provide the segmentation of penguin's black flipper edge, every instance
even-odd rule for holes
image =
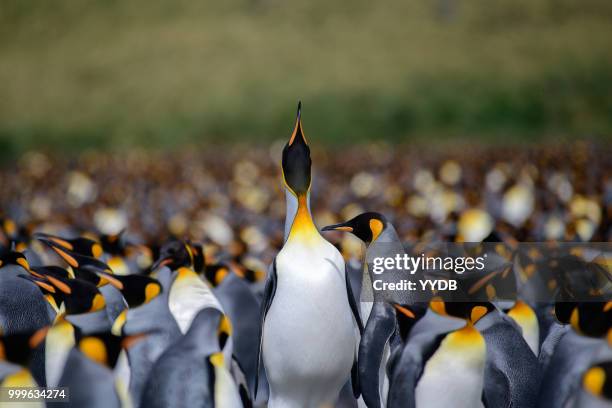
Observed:
[[[354,398],[357,399],[360,397],[361,393],[361,383],[359,373],[358,361],[357,357],[353,363],[353,365],[351,371],[351,384]]]
[[[345,265],[345,282],[347,291],[347,295],[350,307],[359,329],[360,335],[363,335],[364,331],[363,323],[362,322],[354,295],[353,295],[349,277],[349,272],[347,267]]]
[[[263,337],[263,328],[266,316],[272,303],[276,291],[277,283],[277,279],[276,258],[274,258],[272,270],[267,279],[264,291],[264,295],[261,307],[260,323],[258,337],[258,341],[259,345],[257,349],[256,361],[257,363],[256,367],[253,397],[253,401],[255,401],[257,396],[259,381],[259,373],[261,365],[261,357]]]
[[[360,342],[358,359],[359,363],[359,377],[362,382],[361,390],[363,395],[363,399],[368,407],[381,407],[381,402],[379,392],[379,368],[383,360],[384,350],[395,330],[395,312],[394,308],[391,304],[384,302],[375,302]]]

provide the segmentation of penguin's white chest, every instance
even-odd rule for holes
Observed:
[[[423,373],[416,386],[416,408],[445,408],[449,407],[462,408],[474,408],[483,407],[482,398],[486,349],[484,342],[480,334],[470,333],[469,338],[461,331],[447,335],[436,351],[426,363]]]
[[[169,300],[169,308],[179,327],[182,334],[186,333],[195,317],[199,311],[205,308],[214,308],[223,312],[221,305],[210,289],[207,284],[196,278],[188,279],[183,279],[177,278],[170,289]]]
[[[319,406],[324,403],[333,403],[341,388],[348,379],[354,358],[356,345],[355,324],[347,297],[344,260],[333,246],[321,238],[321,242],[314,245],[304,245],[288,242],[277,257],[277,289],[264,324],[263,345],[263,359],[271,389],[271,406]]]

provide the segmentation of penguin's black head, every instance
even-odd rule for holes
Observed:
[[[162,286],[157,280],[147,276],[139,275],[127,275],[123,276],[115,276],[115,278],[121,282],[123,287],[121,290],[122,294],[130,308],[136,307],[149,302],[158,296],[162,291]]]
[[[104,297],[92,283],[78,279],[70,279],[58,278],[48,275],[46,278],[49,284],[54,288],[56,292],[62,299],[66,308],[66,312],[68,315],[94,312],[102,310],[106,305]]]
[[[411,329],[418,320],[423,317],[427,310],[427,304],[415,303],[416,304],[408,305],[394,304],[396,319],[399,329],[400,337],[404,342],[407,339]]]
[[[584,389],[593,395],[606,401],[612,401],[612,361],[606,361],[597,364],[588,369],[583,376],[582,384]]]
[[[105,252],[109,253],[109,254],[121,256],[125,254],[125,243],[123,237],[125,230],[121,230],[118,234],[104,235],[100,236],[100,241]]]
[[[592,337],[602,337],[610,333],[612,329],[612,301],[604,302],[599,302],[594,301],[590,302],[579,302],[572,310],[570,314],[569,322],[574,330],[580,334]]]
[[[30,271],[30,267],[28,262],[26,258],[22,253],[14,251],[8,251],[0,255],[0,267],[8,265],[16,265],[20,266],[27,271]]]
[[[185,266],[189,267],[194,265],[194,261],[192,249],[188,243],[178,240],[172,240],[167,242],[161,247],[159,257],[151,268],[152,271],[162,266],[168,266],[171,270],[175,270],[181,267]]]
[[[38,348],[45,338],[49,328],[48,325],[34,331],[20,333],[16,333],[9,335],[3,335],[0,329],[0,361],[6,361],[26,367],[29,365],[32,357],[32,352]]]
[[[333,230],[350,232],[366,243],[370,243],[376,240],[384,229],[387,227],[387,221],[384,215],[376,212],[365,212],[343,223],[326,226],[321,231],[331,231]]]
[[[71,239],[68,239],[43,233],[36,233],[33,237],[49,246],[53,243],[65,249],[76,253],[82,255],[95,258],[100,258],[103,253],[103,249],[100,243],[88,238],[83,237],[79,237]]]
[[[70,246],[63,245],[70,242],[64,242],[60,239],[56,240],[38,237],[39,240],[47,245],[71,267],[74,269],[88,269],[95,272],[104,272],[110,274],[114,272],[103,262],[91,256],[83,255],[72,250]]]
[[[301,122],[301,101],[298,105],[296,123],[292,135],[290,139],[285,146],[282,153],[282,168],[284,183],[295,196],[306,195],[309,190],[311,182],[311,164],[310,149],[303,133]]]
[[[230,274],[230,270],[227,264],[221,263],[215,263],[217,264],[208,265],[205,270],[205,277],[213,287],[216,287],[223,282],[224,279]]]

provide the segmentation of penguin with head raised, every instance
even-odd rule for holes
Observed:
[[[400,325],[405,331],[403,338],[405,338],[409,329],[425,312],[427,306],[412,301],[408,298],[402,299],[390,299],[381,302],[381,295],[373,293],[373,281],[381,277],[376,276],[370,268],[375,258],[406,254],[395,229],[385,216],[376,212],[365,212],[345,222],[324,227],[322,231],[342,231],[352,233],[366,244],[366,249],[360,297],[362,318],[367,322],[359,346],[359,375],[361,382],[361,390],[364,402],[370,407],[385,406],[388,389],[388,378],[386,374],[386,366],[393,347],[401,346]],[[398,274],[386,271],[384,276],[390,280],[399,278]]]
[[[361,325],[359,314],[348,281],[344,259],[337,249],[320,235],[310,213],[311,162],[310,149],[303,132],[301,120],[301,106],[298,105],[297,118],[293,132],[282,153],[282,172],[285,191],[287,212],[285,228],[285,243],[273,262],[266,286],[262,308],[260,349],[270,388],[269,406],[273,408],[289,406],[316,407],[335,402],[343,385],[351,378],[351,370],[356,360],[357,332]],[[358,383],[355,369],[354,386]]]
[[[228,363],[222,351],[231,333],[229,321],[219,310],[212,308],[204,308],[198,312],[186,334],[168,348],[155,363],[152,368],[143,392],[140,405],[144,407],[162,407],[166,408],[194,406],[201,407],[241,407],[248,404],[248,399],[244,400],[245,395],[241,395],[229,371]]]

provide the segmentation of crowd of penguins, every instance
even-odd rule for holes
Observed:
[[[494,253],[506,261],[504,268],[462,281],[469,292],[481,291],[487,299],[451,303],[432,292],[429,301],[401,302],[365,301],[364,294],[374,277],[363,260],[376,255],[376,243],[402,243],[392,223],[380,212],[364,212],[349,220],[321,228],[330,237],[351,233],[367,245],[364,258],[346,260],[315,225],[310,211],[311,167],[310,148],[303,132],[299,107],[295,126],[282,154],[282,179],[286,194],[286,218],[282,247],[268,268],[244,263],[240,251],[228,257],[210,256],[202,243],[176,238],[157,246],[131,240],[127,234],[57,234],[18,225],[7,217],[0,220],[0,387],[66,387],[70,402],[29,402],[27,406],[90,407],[377,407],[553,408],[612,407],[612,301],[608,259],[591,264],[564,259],[565,264],[535,251],[519,255],[516,238],[504,228],[495,229],[481,241],[496,242]],[[532,281],[542,282],[551,295],[549,302],[530,300],[528,289]],[[496,302],[496,285],[507,287],[509,281],[516,291],[514,302]],[[0,406],[19,406],[4,399]]]

